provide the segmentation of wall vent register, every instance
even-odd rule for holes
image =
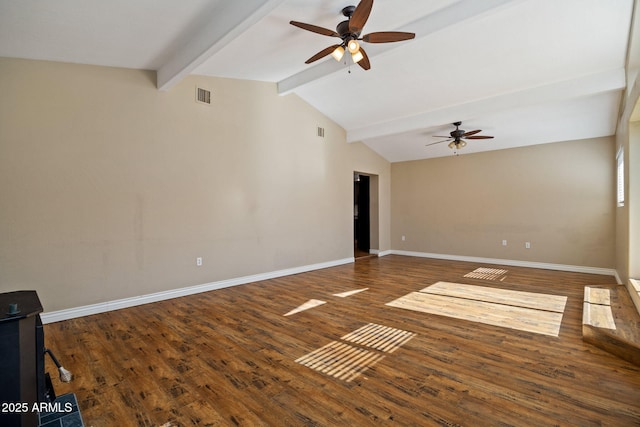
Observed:
[[[196,100],[197,102],[209,105],[211,104],[211,91],[198,87],[196,89]]]

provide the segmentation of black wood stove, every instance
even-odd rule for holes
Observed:
[[[36,291],[16,291],[14,292],[0,293],[0,427],[36,427],[42,425],[53,426],[58,424],[43,424],[43,413],[50,415],[58,406],[65,413],[76,412],[80,423],[75,425],[82,425],[74,394],[68,395],[76,406],[66,403],[69,399],[65,400],[65,407],[56,402],[56,397],[49,376],[45,371],[45,353],[49,352],[57,365],[59,364],[53,355],[45,348],[44,331],[40,315],[43,309]]]

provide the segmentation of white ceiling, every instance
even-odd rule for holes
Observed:
[[[625,88],[625,68],[634,0],[377,0],[363,33],[394,30],[416,32],[415,40],[384,44],[362,44],[371,60],[371,70],[365,72],[358,65],[338,63],[329,57],[307,66],[303,61],[340,39],[315,34],[289,25],[290,19],[332,29],[344,19],[339,10],[356,1],[342,0],[55,0],[0,0],[0,56],[158,70],[158,90],[168,90],[187,74],[195,74],[275,82],[281,95],[295,93],[346,129],[349,142],[362,141],[391,162],[453,155],[445,143],[425,147],[453,129],[453,121],[463,121],[462,130],[483,129],[482,135],[494,135],[495,139],[471,141],[459,154],[610,135],[615,133],[621,96]]]

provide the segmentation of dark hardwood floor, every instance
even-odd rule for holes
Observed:
[[[640,426],[640,368],[582,341],[582,303],[584,286],[616,283],[612,277],[566,272],[510,267],[503,282],[464,278],[463,274],[488,265],[398,256],[363,259],[356,263],[45,325],[46,343],[75,377],[72,383],[53,382],[57,393],[76,392],[86,426],[347,426],[388,425],[417,426]],[[445,281],[568,296],[558,338],[391,307],[384,304],[439,281]],[[296,360],[370,323],[417,334],[349,382],[305,366]],[[312,298],[327,303],[290,316],[283,315]],[[332,294],[364,288],[368,290],[343,298]],[[55,367],[48,361],[48,371],[55,374]]]

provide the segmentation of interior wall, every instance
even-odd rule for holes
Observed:
[[[155,72],[28,60],[0,59],[0,266],[0,292],[24,289],[36,289],[47,312],[295,267],[347,259],[353,256],[352,170],[369,170],[380,175],[381,230],[389,217],[389,164],[361,144],[347,144],[344,130],[294,95],[278,96],[275,84],[191,76],[166,93],[155,89]],[[194,102],[197,84],[212,91],[211,106]],[[389,248],[388,232],[381,231],[380,241]],[[317,137],[317,126],[325,127],[325,138]],[[196,257],[203,257],[203,266],[196,266]]]
[[[392,249],[440,254],[491,258],[604,268],[613,268],[615,253],[615,145],[613,136],[586,140],[557,143],[441,158],[392,164],[391,219]],[[530,242],[530,249],[525,249],[525,242]]]
[[[631,278],[640,278],[640,121],[629,122],[629,142],[626,156],[628,157],[628,182],[627,201],[629,222],[628,226],[629,232],[629,242],[628,261],[629,271],[628,276]]]
[[[391,249],[391,236],[390,232],[391,222],[390,204],[391,202],[391,164],[386,160],[365,145],[359,142],[357,143],[351,143],[350,157],[350,161],[354,166],[354,172],[358,172],[370,176],[370,196],[371,230],[370,237],[371,249],[376,249],[382,253]]]
[[[370,248],[372,249],[379,250],[380,245],[379,238],[379,231],[380,227],[379,218],[379,180],[377,175],[372,175],[370,178]]]

